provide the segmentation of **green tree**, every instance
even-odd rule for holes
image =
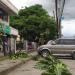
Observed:
[[[25,7],[25,9],[22,9],[20,10],[18,15],[16,16],[11,16],[11,23],[10,21],[11,26],[12,26],[18,29],[20,33],[21,37],[23,37],[23,38],[28,40],[31,41],[37,41],[38,42],[40,37],[47,41],[50,39],[54,39],[57,33],[56,32],[56,24],[54,18],[49,16],[47,11],[44,9],[43,8],[41,5],[36,4],[36,5],[28,7]]]

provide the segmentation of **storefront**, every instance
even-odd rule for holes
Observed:
[[[10,33],[11,37],[10,35],[11,39],[10,40],[11,50],[12,52],[16,53],[16,42],[18,35],[18,30],[12,27],[9,28],[11,29]]]
[[[18,36],[18,31],[15,29],[14,28],[10,27],[10,18],[9,17],[10,15],[16,15],[18,13],[18,10],[15,8],[15,6],[12,5],[12,3],[9,0],[0,0],[0,46],[2,47],[0,48],[2,52],[4,52],[4,55],[6,55],[13,50],[14,53],[16,51],[16,38]],[[14,41],[14,43],[12,44],[11,41]],[[11,48],[13,47],[14,44],[14,49]],[[15,35],[15,33],[17,33],[17,35]],[[12,37],[13,37],[13,40],[12,40]],[[14,34],[13,32],[15,32]],[[14,31],[12,32],[12,31]],[[13,29],[14,29],[14,30]],[[12,33],[13,33],[13,34]]]
[[[4,55],[8,54],[9,52],[9,46],[8,48],[9,40],[11,35],[10,34],[11,30],[10,26],[5,24],[6,23],[0,22],[0,47],[2,48],[0,48],[3,53],[4,51]]]

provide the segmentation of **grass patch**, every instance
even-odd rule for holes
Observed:
[[[23,58],[27,58],[28,57],[28,53],[24,52],[18,52],[15,54],[13,54],[9,56],[9,58],[15,60],[16,59]]]

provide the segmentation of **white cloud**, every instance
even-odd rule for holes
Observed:
[[[75,20],[63,20],[62,23],[63,28],[62,29],[62,34],[65,36],[72,37],[70,36],[75,36]]]
[[[46,0],[42,1],[44,0],[10,0],[19,10],[21,7],[28,6],[26,7],[36,4],[42,4],[42,6],[45,1],[46,3]]]
[[[27,6],[28,7],[32,5],[39,4],[43,6],[43,8],[47,10],[50,15],[53,15],[53,8],[54,10],[53,3],[54,5],[53,0],[10,0],[18,9],[22,9],[20,8]]]

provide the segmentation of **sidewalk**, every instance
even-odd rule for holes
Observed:
[[[4,56],[4,55],[1,51],[0,53],[0,57]]]
[[[29,61],[18,68],[7,74],[8,75],[41,75],[42,71],[38,69],[35,68],[35,66],[37,62],[38,61],[29,60],[31,61]]]
[[[30,60],[32,58],[30,57],[28,58],[26,58],[22,60],[16,59],[18,60],[12,60],[8,59],[1,61],[0,62],[0,75],[7,75],[5,74],[13,70],[19,66],[20,66],[25,63],[25,62]],[[30,55],[34,56],[38,53],[35,52],[33,52],[28,55]]]

